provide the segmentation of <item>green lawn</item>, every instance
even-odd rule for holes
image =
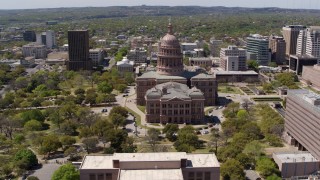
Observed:
[[[142,111],[144,114],[146,111],[145,112],[146,108],[145,106],[141,106],[137,105],[138,109]]]
[[[218,92],[222,93],[237,94],[243,94],[237,87],[226,85],[219,85],[218,88]]]

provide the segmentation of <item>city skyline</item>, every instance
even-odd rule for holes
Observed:
[[[141,5],[158,6],[162,6],[166,5],[171,6],[194,6],[192,5],[201,6],[207,6],[205,7],[214,6],[239,7],[251,7],[255,8],[268,7],[274,7],[294,9],[320,9],[320,2],[317,0],[309,0],[305,1],[299,0],[272,0],[266,1],[242,0],[233,1],[229,0],[227,1],[221,0],[210,1],[208,0],[200,0],[195,3],[195,1],[189,0],[184,1],[178,0],[171,1],[167,0],[155,0],[151,2],[146,0],[138,0],[134,1],[126,0],[122,0],[121,2],[114,0],[107,1],[95,0],[70,0],[66,1],[60,0],[53,1],[31,0],[28,1],[14,0],[2,2],[0,9],[25,9],[48,8],[71,7],[96,7],[119,6],[137,6]]]

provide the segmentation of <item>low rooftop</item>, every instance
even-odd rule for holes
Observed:
[[[315,157],[308,152],[304,152],[300,151],[302,152],[290,152],[274,153],[274,156],[278,158],[283,163],[287,163],[304,162],[313,162],[318,161]]]
[[[135,162],[158,161],[164,161],[162,162],[171,161],[181,161],[181,159],[187,159],[188,163],[187,167],[220,167],[220,165],[215,155],[216,154],[188,154],[184,152],[167,152],[165,153],[115,153],[112,155],[87,155],[84,159],[80,168],[81,169],[113,169],[113,160],[118,160],[121,162]],[[137,173],[135,172],[129,172],[132,173]]]

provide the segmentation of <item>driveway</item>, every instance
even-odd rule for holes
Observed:
[[[62,165],[54,163],[53,163],[51,164],[43,164],[42,168],[35,170],[34,173],[29,175],[30,176],[35,176],[39,178],[41,180],[51,180],[51,178],[54,172]]]

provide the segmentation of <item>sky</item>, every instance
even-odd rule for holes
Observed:
[[[117,6],[128,6],[151,5],[157,5],[180,6],[196,5],[199,6],[216,6],[239,7],[278,7],[283,8],[306,9],[320,9],[320,0],[0,0],[0,9],[25,9],[46,8],[69,7],[85,7],[89,6],[94,7]]]

